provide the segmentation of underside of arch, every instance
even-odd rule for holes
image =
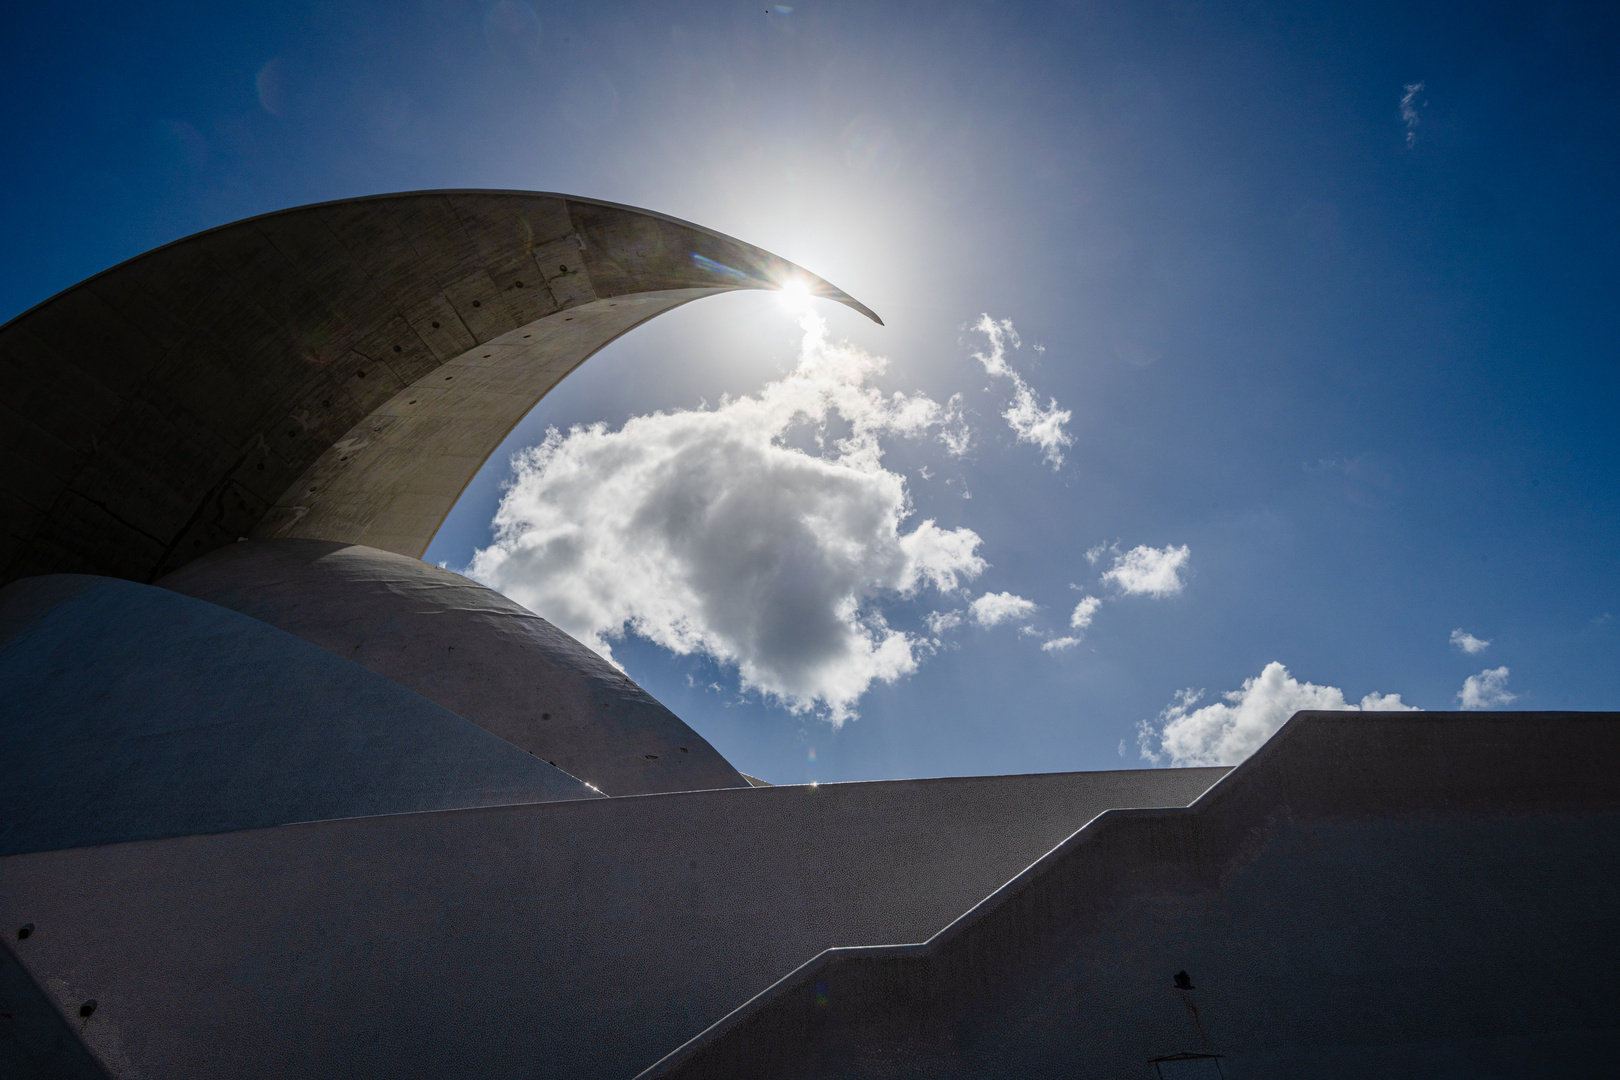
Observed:
[[[0,498],[6,521],[0,547],[3,581],[44,573],[95,573],[149,581],[239,537],[327,539],[355,543],[419,557],[471,477],[520,419],[569,372],[611,340],[662,312],[714,292],[800,285],[878,320],[867,307],[794,264],[732,238],[652,212],[563,195],[472,191],[375,196],[284,211],[204,232],[138,257],[69,289],[0,327],[0,355],[12,392],[0,404]]]

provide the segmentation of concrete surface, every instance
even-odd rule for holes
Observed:
[[[1609,1077],[1620,1057],[1620,869],[1620,713],[1304,713],[1189,809],[1113,811],[1103,815],[932,940],[920,945],[830,951],[806,965],[643,1074],[641,1080],[712,1077],[1034,1077],[1223,1076],[1230,1079],[1301,1077]]]
[[[28,970],[38,1003],[63,1015],[110,1074],[122,1077],[629,1077],[829,945],[924,940],[1108,806],[1184,805],[1225,771],[1217,769],[1018,776],[737,789],[355,819],[0,858],[0,928],[35,924],[26,941],[0,932],[0,940]],[[99,1008],[81,1024],[75,1009],[88,998]]]
[[[12,583],[0,597],[0,854],[267,826],[289,822],[482,805],[602,797],[576,779],[411,691],[256,619],[163,589],[110,578],[47,576]]]
[[[419,556],[470,477],[516,422],[562,377],[607,342],[663,311],[717,291],[779,287],[788,278],[876,318],[848,296],[783,259],[709,230],[644,210],[555,194],[464,191],[381,195],[288,210],[202,232],[128,261],[63,292],[0,327],[0,370],[8,390],[0,406],[0,583],[46,573],[80,572],[149,581],[241,536],[323,537]]]
[[[493,590],[454,573],[412,558],[361,546],[314,540],[271,540],[230,544],[159,580],[161,586],[253,616],[359,664],[435,702],[613,796],[744,786],[749,783],[705,740],[619,670],[551,624]]]

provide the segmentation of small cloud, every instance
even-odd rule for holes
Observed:
[[[1037,605],[1033,602],[1009,592],[993,593],[987,592],[969,605],[970,613],[975,622],[982,626],[989,627],[1026,617],[1036,610]]]
[[[1041,645],[1043,651],[1054,652],[1065,650],[1078,645],[1082,639],[1074,636],[1069,636],[1050,639]]]
[[[1181,575],[1190,558],[1190,549],[1186,544],[1179,547],[1167,545],[1163,550],[1140,545],[1121,555],[1117,555],[1112,568],[1102,575],[1102,580],[1126,594],[1162,598],[1178,594],[1186,585]]]
[[[1013,385],[1013,401],[1002,415],[1021,442],[1029,442],[1040,447],[1055,471],[1063,462],[1062,448],[1072,445],[1073,439],[1063,428],[1073,416],[1070,411],[1059,408],[1055,398],[1050,398],[1047,406],[1041,407],[1036,396],[1023,377],[1006,361],[1007,346],[1016,349],[1022,345],[1010,319],[996,320],[983,313],[974,328],[988,337],[990,353],[973,352],[989,375],[1010,379]]]
[[[962,393],[955,393],[948,400],[940,417],[941,429],[938,438],[945,445],[947,452],[956,457],[964,456],[971,447],[972,432],[965,419]]]
[[[1492,644],[1490,640],[1480,639],[1458,627],[1452,631],[1450,637],[1450,643],[1469,655],[1481,653]]]
[[[287,95],[283,61],[279,56],[268,61],[260,68],[255,77],[255,86],[261,106],[267,112],[275,116],[283,116],[286,109]]]
[[[1494,669],[1487,669],[1476,675],[1467,677],[1457,696],[1464,710],[1478,710],[1511,703],[1517,696],[1506,689],[1509,672],[1507,665]]]
[[[1259,676],[1246,679],[1241,689],[1223,694],[1224,700],[1194,709],[1204,691],[1179,690],[1175,702],[1160,713],[1156,724],[1144,720],[1138,727],[1142,758],[1158,763],[1168,758],[1173,766],[1234,765],[1249,757],[1296,712],[1303,710],[1414,711],[1414,707],[1404,704],[1398,694],[1369,693],[1356,706],[1348,703],[1341,689],[1297,681],[1279,661],[1267,664]]]
[[[961,625],[962,619],[961,613],[956,611],[944,612],[935,611],[925,617],[924,621],[933,635],[937,637]]]
[[[1099,544],[1085,551],[1085,558],[1089,564],[1095,565],[1102,556],[1112,550],[1117,552],[1117,545]]]
[[[1416,130],[1421,121],[1418,111],[1417,96],[1423,92],[1425,85],[1422,81],[1404,85],[1404,93],[1400,101],[1400,116],[1406,128],[1406,144],[1410,150],[1414,146],[1417,138]]]
[[[1071,627],[1082,631],[1089,628],[1097,611],[1102,603],[1101,599],[1088,595],[1078,603],[1071,616]]]

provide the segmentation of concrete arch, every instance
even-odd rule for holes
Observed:
[[[0,405],[0,505],[4,505],[0,582],[42,573],[79,572],[151,581],[238,537],[331,539],[419,557],[473,474],[517,422],[574,367],[635,325],[691,300],[727,290],[776,288],[791,280],[881,322],[853,298],[784,259],[708,229],[640,209],[553,193],[439,191],[365,197],[288,210],[216,228],[144,254],[70,288],[0,327],[0,356],[11,391]]]

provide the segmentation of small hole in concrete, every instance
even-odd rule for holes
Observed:
[[[444,381],[452,381],[453,377],[446,376]]]
[[[291,438],[296,437],[296,431],[288,431],[288,437]]]
[[[542,712],[541,717],[542,720],[548,720],[551,718],[551,714],[548,712]]]
[[[650,754],[644,755],[646,760],[653,761],[658,760],[658,755]]]
[[[408,401],[408,405],[409,404],[413,405],[417,403],[415,399]]]
[[[687,753],[689,752],[688,748],[684,747],[678,747],[679,751],[682,753]]]
[[[563,273],[567,273],[569,268],[565,265],[559,265],[559,271]]]
[[[515,282],[515,287],[520,288],[524,287],[523,282],[520,280]]]
[[[1188,972],[1184,970],[1177,972],[1173,977],[1176,988],[1184,990],[1194,989]]]
[[[311,487],[308,491],[312,493],[316,491],[316,487]]]
[[[257,471],[264,471],[265,467],[263,463],[259,463],[256,467]]]
[[[526,339],[530,338],[533,335],[527,334],[526,334],[522,336]]]
[[[565,317],[565,321],[573,321],[573,317],[569,316],[571,317]]]
[[[490,354],[482,354],[482,358],[488,358],[492,355]]]
[[[35,928],[33,923],[28,923],[19,928],[17,932],[17,936],[19,940],[25,940],[31,936]]]
[[[362,371],[357,372],[357,377],[361,378],[365,378],[367,373]]]
[[[97,1005],[96,1001],[92,999],[86,1001],[79,1007],[78,1012],[79,1016],[83,1018],[88,1018],[96,1011]]]
[[[395,345],[392,350],[397,353],[401,353],[403,348],[399,345]]]
[[[331,407],[332,403],[330,399],[324,399],[322,403],[323,407]]]
[[[548,764],[553,765],[551,766],[555,767],[555,762],[553,761],[548,760]]]
[[[475,299],[472,303],[473,307],[477,308],[481,307],[481,302]]]
[[[431,327],[435,329],[440,328],[440,323],[436,321],[431,323]]]

